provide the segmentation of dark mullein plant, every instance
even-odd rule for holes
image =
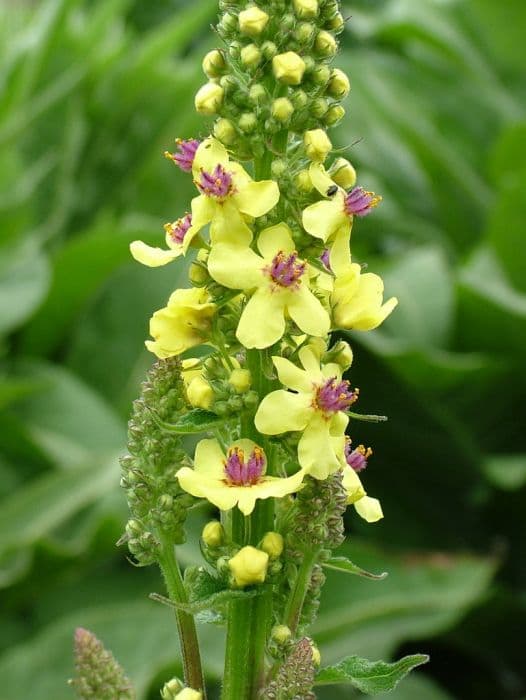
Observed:
[[[172,293],[165,307],[152,314],[147,348],[158,358],[135,404],[129,427],[129,454],[122,459],[122,481],[132,514],[122,539],[138,566],[159,564],[169,598],[161,599],[175,609],[181,644],[184,680],[169,679],[160,692],[163,700],[203,700],[206,690],[194,613],[208,611],[209,618],[226,625],[225,663],[221,697],[226,700],[315,698],[315,686],[346,682],[371,695],[391,689],[407,672],[428,659],[418,654],[390,664],[349,655],[336,665],[322,668],[319,650],[308,632],[318,612],[325,568],[372,577],[350,561],[332,554],[344,540],[343,514],[349,504],[370,524],[384,517],[379,501],[366,493],[361,477],[372,451],[352,442],[362,420],[382,420],[354,412],[359,393],[344,376],[354,357],[347,341],[331,342],[331,331],[368,331],[378,327],[397,305],[395,297],[383,302],[383,281],[351,258],[351,231],[355,219],[370,215],[382,199],[358,184],[353,164],[335,153],[327,132],[345,116],[342,103],[350,88],[348,76],[332,65],[344,23],[338,0],[220,0],[220,17],[216,29],[222,45],[205,56],[202,67],[209,81],[195,94],[196,111],[214,119],[210,137],[176,141],[176,151],[164,155],[193,179],[197,192],[187,212],[164,226],[166,247],[151,247],[138,240],[131,244],[132,257],[149,267],[166,266],[182,256],[191,257],[188,286]],[[86,656],[84,632],[77,641],[79,676],[73,683],[81,698],[92,698],[89,674],[116,678],[98,698],[131,698],[129,685],[105,651]],[[204,500],[217,507],[220,517],[204,526],[200,542],[204,566],[187,568],[183,577],[177,561],[177,546],[184,542],[187,511]],[[187,435],[199,436],[195,449],[187,449]]]

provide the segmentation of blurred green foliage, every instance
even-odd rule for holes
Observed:
[[[523,511],[526,506],[526,433],[524,429],[526,324],[526,258],[524,251],[526,160],[524,49],[526,6],[522,0],[355,0],[339,62],[353,79],[349,116],[334,138],[358,167],[362,184],[383,194],[385,200],[373,218],[359,222],[353,235],[353,256],[384,276],[388,293],[398,295],[401,305],[379,332],[351,337],[357,354],[351,380],[362,388],[361,410],[387,413],[391,420],[384,426],[356,425],[355,439],[376,446],[366,485],[382,500],[386,516],[380,525],[368,526],[349,516],[349,555],[366,569],[391,571],[386,582],[360,581],[335,572],[329,578],[315,635],[327,663],[354,652],[373,658],[415,651],[430,652],[433,663],[390,695],[394,700],[519,699],[526,695],[522,640],[526,617]],[[127,513],[118,485],[117,455],[124,450],[126,417],[151,358],[143,348],[149,316],[183,279],[182,265],[153,273],[129,261],[128,244],[133,239],[160,241],[163,224],[188,208],[192,184],[160,156],[176,136],[205,135],[207,127],[193,114],[192,95],[201,81],[199,59],[214,41],[215,0],[43,0],[37,3],[0,1],[0,540],[0,582],[3,604],[0,644],[1,700],[65,700],[72,696],[64,681],[72,674],[71,645],[74,626],[89,627],[111,647],[138,686],[141,698],[157,697],[159,683],[178,667],[174,627],[169,611],[147,600],[147,593],[163,589],[155,570],[133,570],[115,544]],[[209,678],[220,677],[219,630],[202,628]],[[205,513],[196,512],[192,523],[194,544]],[[196,560],[196,546],[184,545],[184,561]],[[349,697],[349,691],[331,691],[331,699]]]

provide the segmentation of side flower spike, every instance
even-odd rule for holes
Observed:
[[[303,332],[313,336],[322,337],[329,332],[330,321],[327,312],[309,288],[307,264],[298,258],[290,231],[286,224],[280,223],[261,232],[257,243],[261,256],[249,248],[220,244],[213,247],[208,260],[209,273],[219,283],[230,288],[253,292],[241,316],[237,330],[237,338],[247,348],[263,348],[271,346],[282,337],[286,326],[286,317],[290,316]]]
[[[230,160],[227,151],[223,145],[211,136],[201,143],[195,155],[192,168],[194,182],[201,194],[192,200],[192,225],[198,231],[211,222],[210,232],[212,243],[221,242],[242,245],[249,245],[252,239],[252,234],[245,221],[244,215],[256,218],[264,215],[276,205],[279,199],[279,187],[273,180],[254,182],[239,163]]]
[[[274,477],[265,475],[267,464],[265,452],[252,441],[247,439],[238,440],[232,444],[225,455],[216,439],[206,439],[199,442],[196,448],[194,459],[194,468],[184,467],[177,472],[177,477],[182,488],[193,496],[206,499],[221,510],[228,511],[237,505],[244,515],[252,513],[257,499],[279,498],[298,491],[301,487],[305,472],[301,470],[286,478]]]
[[[166,233],[165,238],[168,249],[162,249],[158,247],[152,247],[139,240],[133,241],[130,245],[130,251],[135,260],[146,266],[153,267],[163,266],[180,256],[185,254],[190,244],[197,233],[197,229],[192,226],[192,218],[191,214],[187,214],[174,222],[165,224],[164,228]]]
[[[348,235],[351,229],[354,216],[363,217],[368,215],[381,201],[381,197],[358,186],[354,187],[349,193],[337,186],[327,173],[321,163],[312,163],[309,169],[311,180],[316,189],[327,199],[308,206],[303,212],[303,226],[308,233],[326,242],[343,229]]]
[[[258,431],[264,434],[274,435],[292,431],[303,431],[298,444],[298,459],[301,466],[312,476],[318,479],[325,479],[340,468],[345,444],[345,430],[349,419],[345,412],[358,399],[358,390],[351,390],[349,382],[342,380],[342,371],[340,365],[333,363],[321,365],[316,352],[308,346],[299,350],[299,356],[303,369],[286,359],[276,356],[272,358],[277,371],[280,382],[291,391],[279,390],[270,393],[262,400],[255,417],[255,424]]]

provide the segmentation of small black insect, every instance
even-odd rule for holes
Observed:
[[[330,197],[334,196],[336,194],[338,190],[338,186],[337,185],[333,185],[329,187],[327,191],[327,196]]]

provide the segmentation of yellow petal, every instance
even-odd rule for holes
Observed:
[[[311,398],[310,394],[297,394],[282,390],[277,390],[264,397],[257,411],[254,422],[257,429],[260,433],[274,435],[286,432],[303,430],[308,423],[312,415]]]
[[[200,195],[192,199],[191,205],[192,215],[192,228],[198,231],[209,223],[214,217],[216,206],[215,202],[210,198],[204,195]]]
[[[350,241],[351,229],[348,225],[343,225],[336,233],[331,247],[329,259],[332,272],[338,277],[340,275],[347,271],[351,265]]]
[[[349,505],[364,497],[366,494],[358,474],[347,464],[344,465],[343,472],[342,484],[347,494],[347,504]]]
[[[279,189],[277,183],[271,180],[266,180],[257,182],[253,181],[244,185],[240,191],[233,196],[234,201],[239,210],[244,213],[255,218],[262,216],[268,212],[276,205],[279,200]]]
[[[323,378],[322,372],[320,366],[320,361],[314,349],[309,346],[304,346],[299,351],[298,355],[301,362],[306,371],[313,382],[320,382]]]
[[[260,232],[257,242],[258,248],[264,258],[268,260],[272,259],[280,250],[288,253],[295,251],[295,246],[290,229],[287,224],[281,222],[276,225],[267,228]]]
[[[307,232],[316,237],[326,241],[340,229],[345,226],[350,230],[350,219],[345,213],[344,209],[343,194],[339,192],[331,201],[321,201],[307,207],[303,212],[303,226]]]
[[[144,265],[151,267],[156,267],[166,265],[182,254],[182,250],[179,246],[179,250],[166,250],[156,247],[152,247],[138,240],[132,242],[130,245],[130,251],[134,259]]]
[[[327,173],[322,163],[313,162],[309,168],[309,174],[313,185],[323,197],[329,197],[328,191],[334,187],[335,183]]]
[[[195,155],[192,168],[194,178],[198,179],[202,170],[210,172],[219,164],[225,167],[229,165],[229,157],[226,148],[216,139],[209,137],[200,144]]]
[[[312,380],[306,372],[287,359],[277,356],[273,356],[272,359],[277,371],[279,380],[281,384],[295,391],[309,393],[312,391]]]
[[[266,282],[262,270],[266,262],[251,249],[221,244],[213,245],[208,260],[208,270],[213,279],[227,288],[250,290]]]
[[[205,474],[196,471],[187,467],[183,467],[177,473],[177,477],[182,488],[188,493],[198,498],[205,498],[222,510],[229,510],[235,506],[238,498],[236,491],[236,487],[230,487],[224,482],[220,480],[212,478]]]
[[[324,337],[329,332],[330,326],[330,319],[328,314],[320,302],[308,288],[308,287],[302,284],[298,289],[294,291],[289,295],[286,308],[289,314],[294,321],[303,332],[313,336]]]
[[[223,243],[231,245],[244,246],[249,246],[252,240],[252,234],[231,197],[223,202],[215,204],[210,230],[210,238],[212,244]]]
[[[222,479],[224,475],[224,465],[225,455],[216,439],[204,439],[199,442],[196,447],[194,457],[194,469],[195,471],[217,479]]]
[[[365,496],[354,503],[354,507],[359,515],[369,523],[376,522],[383,518],[383,512],[379,500],[368,496]]]
[[[262,349],[270,346],[277,342],[282,337],[285,330],[284,303],[284,296],[279,293],[272,293],[266,285],[258,288],[249,300],[243,311],[237,328],[236,335],[241,344],[248,349],[255,348]]]
[[[298,459],[301,466],[312,476],[317,479],[325,479],[340,468],[340,462],[334,450],[329,431],[329,424],[323,417],[316,413],[312,416],[301,437],[298,446]]]

